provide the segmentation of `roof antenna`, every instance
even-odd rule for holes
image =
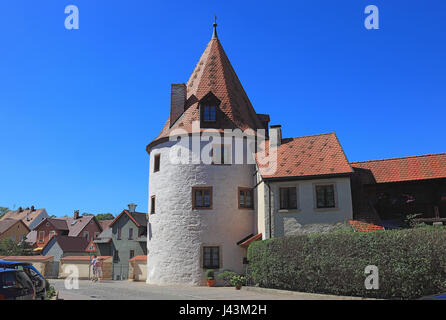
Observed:
[[[214,16],[214,20],[213,29],[213,33],[212,38],[218,38],[217,35],[217,17],[215,13]]]

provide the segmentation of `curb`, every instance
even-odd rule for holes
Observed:
[[[360,297],[346,296],[341,296],[321,294],[311,293],[307,293],[294,291],[275,289],[247,286],[243,286],[242,290],[262,293],[273,294],[290,295],[300,297],[304,300],[376,300],[376,299]]]

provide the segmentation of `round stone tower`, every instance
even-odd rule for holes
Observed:
[[[246,138],[225,133],[242,132],[257,132],[268,127],[267,115],[258,115],[253,108],[218,39],[215,22],[213,35],[187,84],[172,84],[170,116],[161,132],[147,147],[150,158],[149,193],[149,219],[147,243],[148,254],[147,267],[147,284],[178,284],[201,285],[205,283],[205,270],[212,269],[217,273],[224,270],[231,270],[242,274],[245,269],[246,248],[240,244],[256,235],[256,223],[254,191],[255,165],[244,142]]]

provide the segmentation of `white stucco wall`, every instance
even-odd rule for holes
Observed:
[[[255,165],[238,165],[172,164],[169,160],[169,151],[174,142],[167,142],[156,146],[151,150],[150,159],[149,194],[149,212],[151,196],[156,195],[156,213],[149,216],[147,250],[147,283],[156,284],[176,284],[201,285],[205,283],[204,272],[202,265],[202,246],[215,245],[220,246],[221,267],[219,270],[229,269],[240,273],[244,271],[243,259],[246,255],[246,250],[236,245],[238,241],[255,232],[254,217],[255,210],[238,209],[238,187],[253,187]],[[192,210],[192,188],[196,186],[213,186],[212,210]],[[157,153],[161,155],[159,172],[153,173],[154,157]]]
[[[336,223],[341,223],[353,218],[353,214],[350,181],[349,177],[307,180],[299,180],[283,182],[270,182],[271,192],[271,201],[273,205],[271,212],[272,216],[272,236],[277,237],[302,233],[323,232],[331,230]],[[315,185],[335,184],[335,195],[336,207],[320,209],[316,207]],[[279,187],[296,187],[298,207],[296,210],[280,210],[279,195]],[[260,209],[264,214],[265,227],[269,227],[269,206],[268,208],[269,197],[268,188],[262,184],[258,192],[263,194],[265,201],[264,209]]]

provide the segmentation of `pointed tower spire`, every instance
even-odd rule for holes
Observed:
[[[213,29],[213,33],[212,38],[218,38],[217,35],[217,17],[215,13],[214,16],[214,20]]]

